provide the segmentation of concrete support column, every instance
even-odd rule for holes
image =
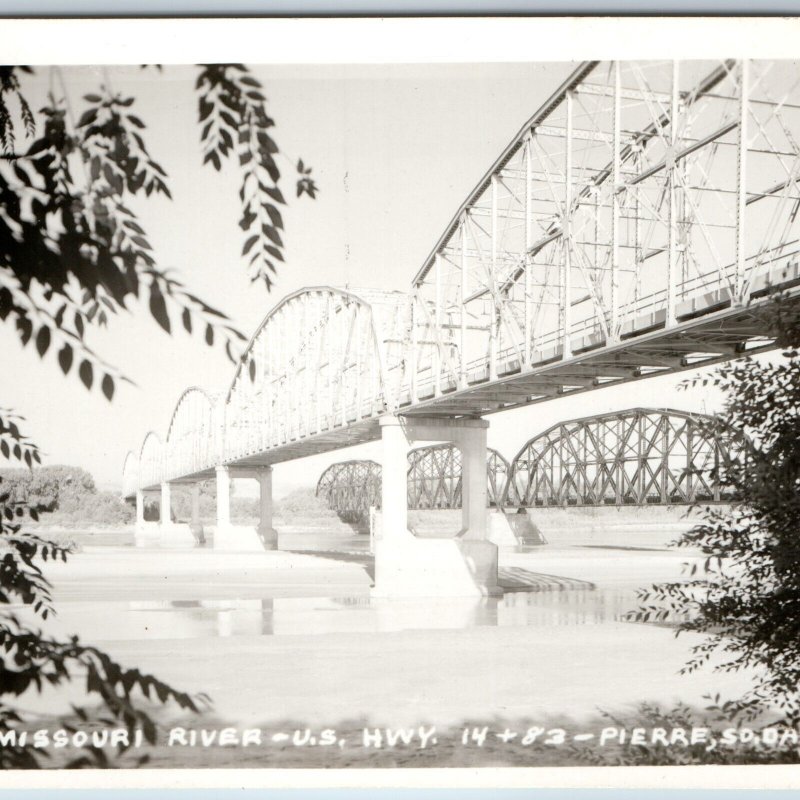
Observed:
[[[381,538],[386,539],[407,535],[407,480],[409,444],[399,418],[392,416],[380,418],[382,442],[382,493]]]
[[[200,483],[193,483],[191,489],[191,515],[190,530],[196,541],[201,544],[205,544],[205,537],[203,527],[200,518]]]
[[[277,534],[272,527],[272,493],[271,468],[251,468],[218,466],[216,470],[217,490],[217,504],[216,525],[214,535],[214,550],[261,552],[266,549],[277,550]],[[259,480],[260,487],[261,519],[257,526],[232,524],[230,511],[231,481],[234,478]]]
[[[159,544],[163,546],[178,547],[193,546],[195,542],[188,525],[172,521],[171,493],[172,485],[166,481],[161,483],[160,490],[160,514],[159,523],[157,527]]]
[[[148,498],[153,499],[155,494],[152,490],[136,490],[136,510],[135,541],[137,546],[148,547],[160,542],[164,532],[164,528],[160,522],[150,521],[145,521],[145,503]]]
[[[278,549],[278,533],[272,526],[273,503],[272,492],[272,467],[268,466],[259,469],[256,474],[260,489],[260,520],[257,531],[264,548],[273,550]]]
[[[465,429],[460,432],[459,443],[462,459],[462,539],[467,540],[483,540],[488,538],[487,513],[488,498],[487,493],[487,429],[483,427]]]
[[[159,519],[162,526],[171,524],[171,484],[165,481],[161,483],[161,492],[160,515]]]
[[[375,584],[372,594],[377,598],[428,597],[481,597],[498,593],[497,574],[497,547],[487,540],[486,437],[487,422],[479,419],[409,417],[403,420],[389,416],[380,419],[383,450],[382,459],[382,499],[381,522],[375,537]],[[461,449],[463,466],[462,493],[464,502],[463,529],[451,538],[418,538],[407,528],[407,456],[410,441],[452,441]]]
[[[221,528],[230,526],[230,475],[227,466],[219,466],[215,468],[217,497],[216,502],[216,515],[217,531]]]
[[[142,490],[137,490],[135,499],[136,507],[136,528],[141,529],[145,523],[144,512],[144,494]]]

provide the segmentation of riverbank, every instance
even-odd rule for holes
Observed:
[[[563,548],[588,546],[631,548],[664,549],[699,520],[698,511],[682,506],[610,507],[531,508],[524,511],[537,544],[542,542]],[[321,508],[316,498],[304,496],[299,501],[295,496],[283,513],[276,513],[272,526],[281,534],[325,534],[333,542],[359,535],[366,543],[369,531],[366,527],[343,522],[330,510]],[[27,523],[25,529],[43,536],[51,535],[58,536],[70,535],[90,544],[94,536],[106,543],[134,544],[134,524],[60,523],[49,521],[45,515],[40,523]],[[460,509],[438,509],[409,512],[409,524],[422,536],[428,531],[458,530],[461,523]],[[214,518],[202,518],[208,541],[213,538]],[[257,525],[258,519],[245,517],[233,519],[236,525]],[[513,523],[520,514],[517,509],[506,509],[506,520]],[[292,539],[291,546],[303,549],[302,543]],[[501,512],[493,511],[492,515],[502,517]]]

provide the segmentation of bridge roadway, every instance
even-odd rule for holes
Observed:
[[[527,122],[465,200],[417,274],[409,292],[311,287],[288,295],[271,310],[251,340],[227,393],[219,398],[193,387],[179,398],[165,439],[148,433],[138,453],[129,453],[123,469],[124,496],[136,497],[141,529],[144,493],[161,489],[162,507],[169,510],[171,485],[218,477],[218,512],[215,547],[242,546],[248,536],[230,526],[227,485],[231,476],[254,477],[261,482],[262,520],[251,546],[276,546],[271,520],[271,468],[275,463],[382,438],[382,523],[376,550],[376,594],[489,593],[496,591],[496,554],[486,540],[485,476],[486,415],[571,394],[707,364],[774,347],[775,311],[771,295],[780,290],[788,306],[797,307],[800,281],[797,182],[800,178],[800,95],[790,69],[782,62],[584,62]],[[405,478],[406,453],[413,441],[449,441],[458,445],[464,461],[463,530],[453,542],[420,543],[407,533]]]

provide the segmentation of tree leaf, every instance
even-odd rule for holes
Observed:
[[[89,109],[83,113],[79,119],[77,127],[85,127],[91,124],[96,121],[98,114],[97,109]]]
[[[87,389],[91,389],[93,381],[93,366],[91,362],[85,359],[81,363],[79,369],[79,377]]]
[[[253,235],[248,238],[243,247],[242,255],[246,255],[252,248],[258,240],[258,235]]]
[[[36,348],[41,358],[45,355],[50,346],[51,338],[50,329],[46,326],[42,326],[39,330],[36,337]]]
[[[68,343],[64,343],[58,354],[58,362],[61,369],[65,375],[69,373],[73,362],[73,351],[72,346]]]
[[[151,285],[150,290],[149,308],[153,317],[158,323],[167,333],[171,333],[171,326],[164,297],[159,286],[158,282],[154,281]]]
[[[102,380],[101,389],[105,397],[110,401],[113,399],[115,389],[115,385],[112,376],[105,374]]]

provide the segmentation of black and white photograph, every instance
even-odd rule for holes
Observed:
[[[161,48],[138,50],[85,22],[69,22],[71,56],[45,48],[0,70],[0,766],[6,769],[271,769],[546,768],[730,766],[798,764],[800,757],[800,64],[784,42],[800,35],[797,20],[561,20],[559,39],[550,19],[406,20],[274,20],[116,21]],[[509,58],[494,57],[505,32],[516,43]],[[30,31],[0,19],[5,41]],[[199,47],[217,25],[224,47]],[[102,61],[88,56],[95,36],[105,42]]]

